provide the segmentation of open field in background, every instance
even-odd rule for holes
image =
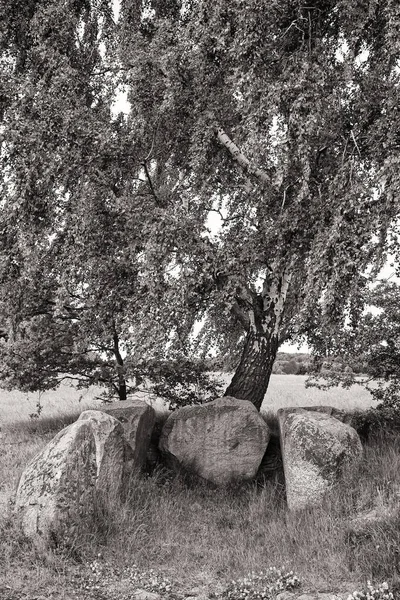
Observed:
[[[39,395],[38,393],[25,393],[17,391],[7,391],[0,388],[0,427],[5,424],[15,423],[29,419],[31,414],[35,414],[37,410],[37,403],[40,397],[40,402],[43,409],[41,415],[43,417],[60,417],[95,406],[99,406],[102,403],[94,398],[101,392],[101,389],[92,387],[87,390],[78,390],[74,387],[66,384],[61,384],[57,390],[53,390],[47,391]]]
[[[276,412],[279,408],[293,406],[305,406],[328,405],[349,411],[366,409],[372,406],[373,402],[372,397],[368,391],[360,385],[355,385],[348,389],[337,387],[325,391],[315,388],[306,388],[305,383],[308,377],[299,375],[272,375],[268,389],[261,410],[266,410]],[[225,380],[229,383],[229,376]]]
[[[73,421],[84,408],[100,405],[95,399],[100,390],[91,389],[81,395],[74,388],[63,386],[57,391],[41,395],[43,410],[40,419],[28,419],[36,409],[37,395],[0,392],[0,448],[0,600],[31,600],[38,597],[50,600],[128,600],[130,584],[126,569],[136,569],[148,573],[152,569],[173,581],[173,596],[161,595],[167,599],[182,600],[192,587],[214,591],[222,590],[230,580],[274,566],[292,568],[299,576],[305,589],[328,591],[351,592],[362,587],[369,578],[376,583],[386,580],[400,593],[400,520],[391,510],[400,503],[400,438],[390,435],[372,441],[366,446],[363,464],[354,472],[350,472],[334,494],[319,508],[292,514],[287,512],[283,488],[280,482],[271,480],[263,487],[251,484],[220,490],[160,471],[150,477],[137,479],[126,502],[99,512],[98,526],[78,548],[75,556],[33,551],[18,531],[11,505],[20,474],[30,459],[63,427]],[[334,388],[327,392],[305,388],[303,376],[273,375],[263,409],[272,412],[283,406],[328,404],[348,410],[367,408],[372,404],[369,394],[359,385],[349,390]],[[348,523],[351,516],[373,510],[390,511],[381,523],[359,538],[349,536]],[[227,384],[230,376],[224,375]]]
[[[308,376],[292,375],[272,375],[267,393],[261,410],[276,412],[280,407],[300,406],[329,405],[347,410],[366,409],[372,405],[372,399],[369,393],[360,385],[354,385],[351,389],[335,388],[325,391],[314,388],[305,388],[305,382]],[[95,399],[102,390],[93,387],[83,391],[63,383],[56,391],[50,391],[43,393],[40,397],[40,401],[43,408],[42,417],[62,417],[71,413],[80,412],[88,408],[101,405],[101,401]],[[36,405],[40,395],[36,393],[28,394],[15,391],[8,392],[0,389],[0,425],[8,424],[29,419],[29,415],[36,412]],[[220,374],[221,379],[226,386],[230,382],[231,374]],[[143,393],[140,398],[145,399]],[[162,403],[156,403],[159,407]]]

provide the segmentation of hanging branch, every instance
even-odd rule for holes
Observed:
[[[147,165],[148,164],[144,161],[142,165],[144,169],[147,180],[152,194],[155,200],[157,205],[161,206],[161,203],[155,192],[155,191],[151,178]]]

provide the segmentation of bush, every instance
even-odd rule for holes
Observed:
[[[376,408],[372,408],[366,411],[361,411],[353,414],[351,418],[351,425],[355,428],[364,443],[374,437],[385,436],[393,436],[396,438],[400,433],[400,407],[387,407],[382,405]]]
[[[177,360],[154,361],[153,363],[148,362],[146,366],[148,375],[150,382],[150,393],[154,394],[168,403],[171,410],[184,406],[199,404],[212,400],[222,395],[223,388],[220,382],[205,370],[204,364],[184,358]]]
[[[298,364],[298,369],[297,374],[300,375],[308,375],[311,369],[311,364],[308,362],[301,362],[299,363]]]
[[[282,369],[285,374],[297,374],[299,370],[299,365],[296,361],[292,359],[292,360],[282,363]]]

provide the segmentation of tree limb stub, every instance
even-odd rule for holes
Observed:
[[[241,152],[239,148],[230,138],[222,128],[218,127],[215,129],[215,133],[219,141],[230,153],[234,159],[242,168],[248,174],[253,176],[265,185],[270,185],[270,178],[266,172],[252,165],[249,159]]]

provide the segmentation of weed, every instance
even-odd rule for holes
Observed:
[[[222,598],[229,600],[268,600],[276,596],[277,593],[297,588],[300,584],[299,578],[291,571],[280,570],[274,567],[270,567],[267,571],[256,573],[252,572],[243,578],[232,581],[222,595]]]

